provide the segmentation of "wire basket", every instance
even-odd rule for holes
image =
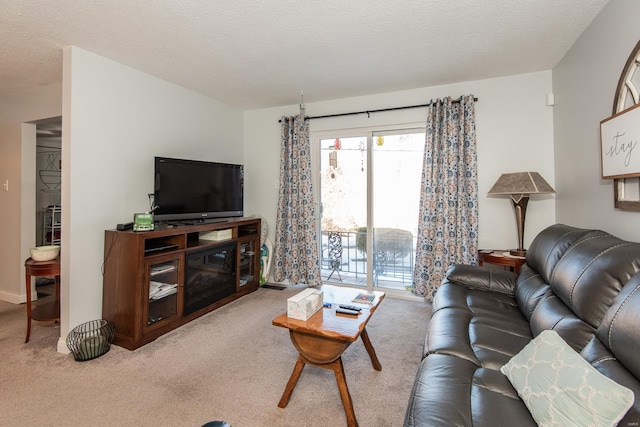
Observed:
[[[66,342],[76,361],[85,361],[97,358],[109,351],[112,342],[115,334],[115,326],[112,321],[100,319],[101,320],[93,320],[79,325],[69,332]]]

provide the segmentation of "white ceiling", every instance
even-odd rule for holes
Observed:
[[[0,5],[0,96],[19,89],[58,82],[62,80],[62,47],[74,45],[240,108],[247,109],[297,104],[303,89],[305,103],[552,69],[609,0],[214,0],[81,0],[1,0]]]

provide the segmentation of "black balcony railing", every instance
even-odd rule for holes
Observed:
[[[375,286],[400,288],[404,288],[412,283],[416,237],[406,230],[381,229],[379,231],[374,230],[373,278]],[[321,267],[324,279],[343,282],[356,282],[366,279],[367,258],[366,245],[366,229],[362,229],[358,232],[333,230],[322,230]]]

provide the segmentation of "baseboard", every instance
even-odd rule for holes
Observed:
[[[3,301],[14,304],[18,304],[25,303],[26,301],[26,297],[27,296],[18,294],[5,292],[0,292],[0,301]],[[32,295],[32,301],[35,301],[37,298],[37,294],[35,291]]]
[[[66,344],[66,338],[61,336],[58,340],[57,345],[57,352],[64,354],[70,354],[71,352],[68,348]]]
[[[279,285],[271,283],[267,283],[265,284],[260,286],[260,287],[270,289],[283,290],[287,288],[287,286],[283,285]]]

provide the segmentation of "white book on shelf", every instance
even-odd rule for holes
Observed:
[[[170,284],[159,282],[154,281],[150,281],[149,286],[149,298],[153,300],[161,299],[161,298],[177,293],[178,284]]]

